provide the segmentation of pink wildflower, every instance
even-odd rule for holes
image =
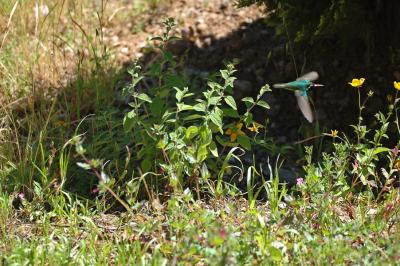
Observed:
[[[305,184],[305,180],[302,178],[300,177],[296,179],[296,183],[298,186],[303,185]]]
[[[398,146],[394,147],[395,148],[391,149],[391,151],[394,157],[398,157],[397,156],[399,152],[399,149],[396,147]]]
[[[92,190],[92,194],[96,194],[101,190],[97,187],[96,187]]]
[[[354,160],[354,163],[352,163],[353,169],[354,172],[357,173],[358,173],[358,171],[359,165],[357,160]]]

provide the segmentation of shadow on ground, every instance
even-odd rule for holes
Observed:
[[[169,49],[182,64],[182,71],[196,77],[206,77],[224,67],[226,61],[238,60],[237,71],[236,75],[238,80],[235,86],[234,92],[237,99],[247,96],[254,96],[260,87],[267,83],[286,82],[296,79],[296,69],[298,73],[316,70],[321,74],[318,82],[326,85],[310,93],[316,109],[317,123],[309,124],[302,116],[297,106],[294,95],[289,91],[277,89],[266,95],[265,99],[271,106],[270,111],[256,110],[256,118],[261,124],[269,119],[269,131],[276,139],[278,143],[289,143],[335,129],[346,132],[351,132],[349,125],[357,123],[358,111],[358,97],[356,91],[346,83],[353,78],[364,77],[368,80],[361,92],[364,98],[369,90],[376,92],[364,112],[368,121],[378,111],[386,111],[388,105],[386,96],[394,92],[391,88],[396,70],[392,65],[382,60],[378,57],[371,60],[377,64],[364,65],[363,60],[356,61],[364,56],[366,50],[361,47],[353,50],[350,55],[336,46],[335,41],[327,41],[317,44],[318,50],[314,51],[309,47],[301,51],[295,52],[296,68],[293,64],[293,58],[286,38],[276,37],[274,29],[266,25],[265,20],[260,19],[250,23],[243,23],[239,28],[223,38],[216,38],[212,35],[203,35],[197,28],[190,28],[182,30],[182,39],[169,45]],[[150,53],[140,59],[143,65],[151,61],[154,55]]]
[[[310,96],[315,104],[318,123],[310,124],[302,117],[293,94],[285,90],[274,89],[271,93],[266,94],[265,99],[271,107],[270,111],[256,110],[255,119],[262,124],[269,119],[268,134],[273,137],[278,145],[288,144],[335,129],[348,132],[352,129],[348,125],[357,123],[358,109],[357,92],[346,83],[354,77],[366,77],[368,82],[361,92],[365,98],[369,88],[374,89],[375,94],[365,112],[368,119],[379,110],[385,112],[387,105],[386,94],[395,92],[392,86],[396,69],[387,63],[372,65],[365,65],[354,60],[362,57],[363,49],[359,49],[359,54],[346,55],[344,51],[339,51],[334,42],[326,42],[324,51],[305,52],[296,58],[298,71],[317,70],[320,74],[319,82],[326,85],[322,88],[311,92]],[[181,64],[179,68],[193,78],[206,77],[224,67],[224,61],[238,60],[236,76],[238,80],[234,89],[235,96],[239,99],[246,96],[254,96],[260,87],[267,83],[286,82],[296,78],[296,71],[285,38],[276,38],[274,29],[266,25],[264,20],[260,19],[251,23],[245,23],[225,37],[217,38],[212,35],[193,34],[199,30],[190,28],[182,31],[182,39],[170,45],[169,49]],[[117,165],[127,157],[127,149],[133,145],[131,139],[123,132],[122,121],[124,113],[128,109],[127,99],[117,100],[113,91],[116,87],[117,94],[130,81],[127,72],[128,64],[117,73],[106,71],[72,80],[68,88],[60,93],[60,100],[54,108],[49,105],[42,108],[42,112],[47,113],[52,107],[54,111],[49,119],[52,123],[49,127],[55,135],[41,137],[37,136],[39,140],[46,139],[50,149],[63,146],[65,140],[72,136],[81,120],[85,117],[77,133],[85,133],[84,140],[90,157],[110,160],[106,167],[123,172],[123,166]],[[98,181],[90,172],[82,170],[75,171],[66,185],[74,192],[96,196],[91,194]],[[297,160],[301,154],[290,150],[288,166],[285,170],[293,181],[298,170],[291,171],[291,166],[302,165]],[[154,60],[155,53],[146,53],[139,60],[144,67]],[[39,126],[48,122],[39,120],[36,124],[39,128],[31,130],[36,134],[42,130]],[[389,129],[388,136],[395,136],[396,132]],[[75,157],[71,165],[82,159]],[[258,157],[265,161],[265,154]],[[25,175],[33,176],[33,170]],[[40,146],[40,143],[33,143],[32,146]],[[30,135],[28,129],[23,135]],[[24,131],[23,124],[18,130]],[[251,165],[251,157],[246,164]],[[86,117],[94,112],[95,116]],[[32,108],[32,114],[38,109]],[[66,125],[59,125],[60,120]],[[24,164],[20,168],[25,171]],[[21,176],[17,171],[16,177]]]

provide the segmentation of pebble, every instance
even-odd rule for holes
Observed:
[[[122,52],[120,53],[127,54],[129,53],[129,47],[125,47],[127,46],[123,47],[122,47],[120,51]]]

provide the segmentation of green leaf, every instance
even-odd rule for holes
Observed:
[[[206,111],[206,107],[205,103],[201,102],[202,103],[199,103],[193,106],[193,109],[196,111],[200,112],[204,112]]]
[[[212,153],[213,156],[218,157],[219,157],[218,152],[218,150],[215,142],[213,140],[210,144],[209,148],[211,153]]]
[[[165,80],[165,85],[170,88],[177,87],[181,88],[186,86],[185,81],[180,77],[176,75],[166,75]]]
[[[135,119],[134,119],[136,114],[134,110],[133,110],[129,112],[124,116],[123,122],[123,126],[126,133],[127,132],[131,130],[134,124]]]
[[[146,94],[145,93],[141,93],[137,95],[136,94],[136,98],[143,100],[143,101],[151,103],[152,101],[150,97]]]
[[[219,96],[216,96],[209,98],[208,102],[210,106],[211,105],[217,105],[217,104],[221,99],[221,97]]]
[[[238,135],[237,139],[239,144],[244,148],[247,150],[251,150],[251,143],[249,138],[245,135]]]
[[[172,53],[168,51],[165,51],[164,49],[164,59],[172,63],[176,63],[174,61],[174,57]]]
[[[268,250],[272,259],[275,261],[280,262],[282,259],[282,254],[281,250],[272,246],[270,246]]]
[[[387,152],[391,150],[390,149],[385,147],[380,147],[375,149],[374,148],[373,154],[376,155],[383,152]]]
[[[153,37],[149,40],[154,41],[163,41],[162,37],[158,36],[154,36],[156,37]]]
[[[220,145],[230,147],[236,147],[238,146],[236,142],[225,141],[222,137],[217,135],[216,138],[217,141]]]
[[[179,111],[192,110],[194,109],[193,106],[181,103],[177,103],[178,112]]]
[[[197,155],[197,162],[199,163],[204,161],[208,156],[208,148],[207,150],[208,145],[204,144],[202,145],[198,148]]]
[[[149,105],[151,113],[151,116],[156,117],[161,117],[164,111],[165,111],[164,108],[165,108],[164,101],[161,99],[157,97],[157,99],[156,97],[150,105]]]
[[[243,120],[245,123],[247,125],[251,124],[253,121],[253,117],[252,113],[247,112],[244,114],[244,118]]]
[[[246,97],[242,99],[243,102],[247,102],[253,104],[254,104],[254,99],[251,97]]]
[[[151,158],[147,158],[141,162],[141,167],[142,171],[147,172],[149,172],[151,170],[153,161],[152,162]]]
[[[91,166],[89,164],[80,162],[75,163],[80,167],[86,170],[90,170],[91,168]]]
[[[186,131],[185,135],[186,139],[190,140],[191,139],[197,135],[199,131],[199,128],[196,126],[190,126],[190,127],[186,129]]]
[[[211,143],[212,139],[212,134],[211,130],[207,127],[206,126],[202,126],[199,131],[201,143],[208,145]]]
[[[257,102],[257,105],[262,107],[266,109],[269,109],[270,107],[265,101],[261,100]]]
[[[169,88],[157,87],[154,89],[157,90],[157,97],[165,99],[165,98],[169,97],[171,92]]]
[[[200,169],[201,176],[203,179],[207,179],[211,176],[210,174],[207,166],[206,163],[203,163],[201,168]]]
[[[229,77],[229,78],[225,80],[225,86],[228,90],[228,87],[230,92],[232,90],[230,89],[234,87],[234,82],[236,79],[236,77]]]
[[[225,99],[224,99],[227,104],[235,110],[237,110],[236,102],[235,101],[233,97],[229,95],[230,96],[225,97]]]
[[[178,102],[182,102],[181,101],[183,98],[185,92],[183,91],[185,90],[180,90],[180,89],[175,87],[176,93],[176,95],[175,96]]]
[[[183,118],[184,121],[189,121],[198,119],[202,119],[203,117],[202,115],[194,114],[193,115],[189,115],[189,116]]]
[[[262,95],[266,92],[267,92],[271,91],[270,86],[267,84],[263,86],[260,90],[260,95]]]
[[[209,80],[208,85],[212,90],[221,89],[222,87],[221,85],[215,82],[210,81]],[[206,97],[207,99],[207,96]]]
[[[165,139],[161,139],[157,144],[156,147],[160,149],[164,149],[165,148],[167,144],[164,140]]]
[[[224,80],[227,80],[229,78],[229,74],[228,70],[220,70],[221,76]]]
[[[222,118],[219,112],[217,112],[214,110],[209,116],[209,117],[214,124],[218,127],[221,133],[222,133]]]
[[[159,63],[156,63],[152,64],[149,71],[149,75],[154,77],[159,76],[160,76],[161,70],[161,65]]]
[[[222,110],[225,116],[231,117],[233,118],[237,118],[239,117],[239,113],[237,112],[238,111],[230,108],[225,108],[223,109]]]

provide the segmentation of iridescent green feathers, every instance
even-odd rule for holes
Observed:
[[[317,72],[313,71],[298,78],[294,81],[287,83],[274,84],[273,87],[276,88],[282,88],[286,89],[293,90],[297,100],[298,105],[302,113],[307,120],[311,123],[313,122],[314,118],[310,103],[307,94],[309,89],[314,86],[323,86],[319,84],[314,84],[313,81],[317,80],[319,76]]]

